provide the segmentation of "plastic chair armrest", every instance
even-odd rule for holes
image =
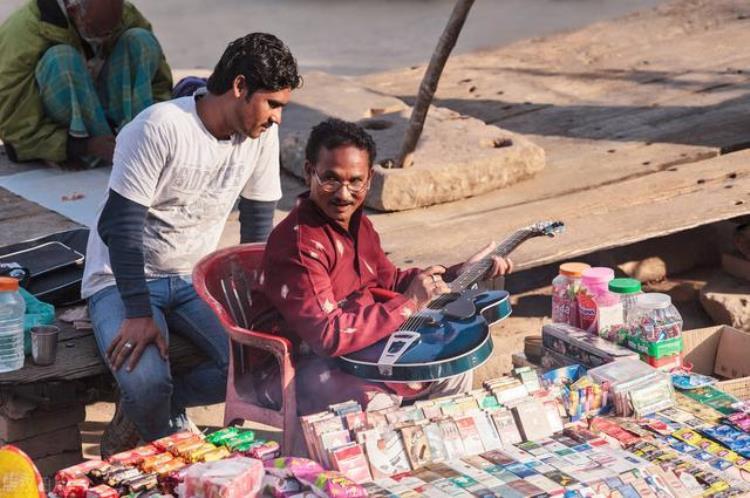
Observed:
[[[292,344],[287,338],[253,330],[249,330],[236,326],[226,326],[231,339],[239,343],[264,350],[272,353],[280,359],[291,359]]]

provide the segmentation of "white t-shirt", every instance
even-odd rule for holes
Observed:
[[[238,196],[257,201],[275,201],[281,197],[278,128],[275,124],[256,139],[235,135],[229,140],[217,140],[205,127],[197,113],[195,97],[190,96],[156,104],[147,108],[121,130],[117,137],[109,188],[126,198],[149,208],[143,234],[146,279],[191,274],[196,261],[216,249],[227,218]],[[88,241],[86,264],[82,285],[82,297],[86,298],[115,282],[110,263],[108,249],[99,236],[96,227],[103,208],[102,204]]]

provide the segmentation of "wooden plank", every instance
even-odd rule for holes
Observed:
[[[750,57],[736,51],[737,42],[750,39],[745,4],[732,0],[723,0],[709,6],[678,2],[673,6],[593,25],[578,31],[522,42],[492,50],[455,57],[447,67],[441,82],[437,103],[513,131],[534,136],[547,151],[550,163],[568,157],[568,150],[557,150],[555,139],[564,138],[575,143],[577,161],[584,167],[598,168],[599,157],[587,157],[600,141],[674,144],[675,148],[664,147],[664,153],[671,156],[641,162],[669,164],[685,154],[699,159],[747,146],[745,108],[749,99],[744,73],[735,69],[747,67]],[[387,94],[413,98],[422,68],[365,76],[360,80]],[[627,178],[637,173],[638,163],[611,157]]]
[[[455,263],[464,259],[492,239],[500,239],[521,226],[543,219],[561,219],[567,223],[567,233],[555,240],[535,240],[521,247],[514,256],[519,269],[560,261],[596,251],[627,244],[750,213],[750,151],[743,151],[611,184],[599,188],[488,211],[462,212],[449,219],[441,218],[423,219],[419,225],[379,227],[384,246],[396,264]]]
[[[0,187],[0,246],[8,245],[66,230],[81,226],[57,213],[48,210],[32,202],[22,198]]]
[[[61,327],[61,335],[55,363],[49,366],[38,366],[33,364],[30,356],[26,357],[24,367],[20,370],[0,374],[0,385],[25,384],[58,380],[76,380],[98,375],[109,374],[109,370],[100,358],[94,335],[91,331],[76,331],[69,325],[58,322],[57,325]],[[195,345],[176,334],[171,334],[170,339],[170,346],[169,351],[171,364],[173,369],[180,369],[194,365],[204,357]]]

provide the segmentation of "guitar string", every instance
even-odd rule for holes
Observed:
[[[479,261],[473,264],[456,279],[450,283],[451,294],[462,291],[467,287],[471,285],[481,278],[491,266],[490,258],[494,255],[500,255],[505,256],[526,240],[535,236],[544,235],[551,227],[554,231],[556,223],[548,223],[548,228],[544,229],[540,228],[540,224],[533,225],[519,230],[496,247],[491,254]],[[400,330],[410,330],[417,326],[423,325],[428,319],[428,317],[420,316],[421,311],[408,319],[400,328]],[[441,308],[448,303],[449,295],[442,295],[427,304],[425,308],[437,309]],[[479,272],[475,271],[480,268]]]
[[[501,244],[489,255],[478,262],[474,263],[455,280],[450,285],[453,294],[455,293],[458,287],[462,287],[463,280],[475,281],[480,278],[489,269],[491,256],[496,253],[502,254],[507,244],[509,246],[517,240],[522,238],[528,234],[520,234],[521,230]],[[412,330],[421,326],[427,322],[428,317],[420,316],[421,311],[408,319],[400,328],[400,330]],[[441,295],[434,299],[426,305],[425,309],[439,309],[449,302],[448,295]],[[481,271],[476,271],[481,268]],[[521,240],[517,243],[523,242]]]
[[[531,237],[534,233],[528,228],[523,228],[497,246],[489,255],[474,263],[453,281],[449,285],[452,294],[460,292],[480,279],[491,267],[491,258],[496,255],[505,256],[524,241]],[[421,310],[409,318],[398,330],[412,331],[417,328],[427,323],[429,317],[420,316],[420,313],[425,310]],[[450,302],[449,294],[443,294],[429,302],[424,309],[437,309],[441,308]]]

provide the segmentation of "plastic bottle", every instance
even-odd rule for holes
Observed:
[[[0,277],[0,372],[8,372],[22,368],[24,363],[24,324],[25,302],[19,291],[19,282],[15,278],[5,277]]]
[[[576,296],[580,288],[582,272],[591,267],[587,263],[569,262],[560,265],[559,270],[559,274],[552,280],[552,306],[551,315],[553,323],[566,323],[574,326],[578,326],[578,318]]]
[[[592,333],[597,333],[597,298],[608,293],[608,282],[614,278],[614,269],[603,267],[593,267],[586,270],[582,273],[581,284],[581,288],[577,295],[579,327]]]

